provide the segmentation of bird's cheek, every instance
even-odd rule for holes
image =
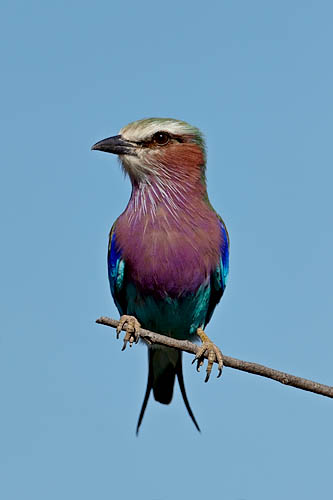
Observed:
[[[129,173],[133,173],[140,169],[140,160],[141,159],[136,156],[125,155],[121,155],[120,159],[125,170]]]
[[[153,173],[154,171],[152,164],[147,158],[142,155],[132,156],[127,155],[123,155],[121,159],[124,170],[128,173],[132,180],[141,181]]]

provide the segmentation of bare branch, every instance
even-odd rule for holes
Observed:
[[[275,380],[285,385],[289,385],[300,389],[319,394],[328,397],[333,398],[333,386],[328,386],[267,367],[256,363],[240,360],[229,356],[223,355],[223,362],[225,366]],[[140,337],[149,344],[155,344],[168,346],[192,354],[196,354],[200,347],[188,340],[178,340],[140,328]],[[106,317],[102,317],[96,320],[96,323],[101,324],[115,328],[119,325],[119,321]]]

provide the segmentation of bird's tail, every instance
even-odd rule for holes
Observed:
[[[148,356],[149,366],[147,386],[144,399],[138,421],[136,432],[138,434],[140,428],[151,391],[153,389],[154,399],[163,404],[169,404],[172,400],[175,377],[177,375],[178,380],[182,396],[187,410],[196,428],[200,433],[200,429],[197,423],[188,401],[185,389],[182,367],[182,352],[171,348],[150,347],[148,350]]]

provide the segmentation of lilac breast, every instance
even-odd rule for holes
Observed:
[[[202,200],[194,209],[193,205],[179,211],[177,217],[171,217],[163,207],[153,214],[149,212],[139,217],[133,217],[130,205],[117,221],[116,231],[119,248],[125,261],[126,273],[126,280],[133,282],[138,289],[144,293],[162,297],[168,296],[172,298],[197,291],[200,285],[208,281],[212,270],[218,265],[220,256],[221,235],[218,218],[213,210]]]

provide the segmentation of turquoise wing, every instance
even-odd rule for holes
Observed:
[[[117,243],[116,228],[116,221],[113,225],[110,232],[109,238],[108,255],[107,259],[109,280],[111,292],[116,305],[118,310],[121,315],[126,313],[126,302],[124,294],[125,263],[122,257],[121,249]]]
[[[211,276],[211,283],[210,298],[206,318],[206,324],[210,321],[211,317],[216,306],[220,300],[224,292],[227,282],[228,275],[229,271],[229,238],[227,230],[222,218],[219,215],[218,217],[220,225],[221,236],[220,257],[220,261],[218,266],[213,272]]]

